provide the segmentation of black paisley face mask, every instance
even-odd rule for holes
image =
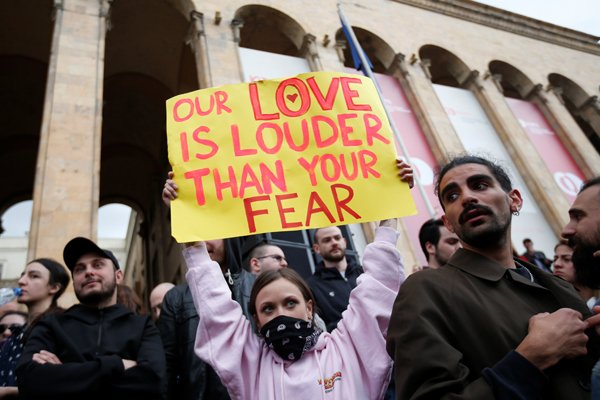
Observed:
[[[308,321],[283,315],[280,315],[267,323],[261,328],[260,332],[268,346],[280,356],[283,360],[294,361],[300,359],[304,352],[312,348],[316,343],[320,334],[322,333],[321,329],[317,328],[312,321]]]

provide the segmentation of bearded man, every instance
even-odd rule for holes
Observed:
[[[447,229],[441,219],[430,219],[421,226],[419,233],[419,238],[420,244],[428,264],[426,267],[436,269],[445,265],[453,254],[461,247],[458,237]]]
[[[64,312],[46,316],[34,328],[27,342],[17,370],[20,398],[54,399],[162,399],[165,386],[165,357],[159,333],[149,316],[136,315],[117,302],[117,283],[122,280],[123,273],[115,256],[111,251],[100,248],[89,239],[79,237],[72,240],[65,246],[63,254],[66,265],[72,273],[74,291],[81,304],[75,305]]]
[[[573,250],[573,262],[576,270],[577,278],[584,284],[594,289],[600,288],[600,176],[588,181],[583,185],[569,211],[569,223],[563,228],[562,236],[567,239],[569,244]]]
[[[319,314],[324,321],[329,332],[334,329],[341,318],[341,314],[348,306],[350,293],[356,286],[356,280],[363,271],[361,266],[353,263],[349,263],[345,254],[347,244],[339,227],[335,226],[317,229],[314,234],[313,251],[323,259],[317,265],[314,273],[307,281],[319,307]]]

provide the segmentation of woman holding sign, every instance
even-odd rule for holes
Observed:
[[[392,362],[385,349],[385,337],[394,300],[404,277],[404,270],[396,244],[397,239],[396,220],[382,221],[376,233],[375,241],[367,246],[363,259],[364,274],[358,279],[358,285],[351,293],[349,305],[336,329],[331,333],[323,332],[314,325],[314,314],[317,306],[310,290],[302,278],[290,268],[262,273],[258,277],[252,290],[249,307],[260,333],[256,335],[238,304],[233,300],[217,264],[211,260],[203,242],[188,244],[183,253],[188,267],[187,278],[200,319],[196,339],[195,353],[202,359],[212,365],[233,399],[382,399],[390,377]],[[412,169],[405,163],[399,161],[400,177],[412,186]]]

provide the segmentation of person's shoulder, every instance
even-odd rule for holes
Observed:
[[[151,316],[146,314],[138,314],[133,312],[126,307],[120,304],[116,304],[106,309],[106,319],[111,320],[121,325],[138,328],[143,326],[149,323],[152,323]]]
[[[450,266],[446,265],[437,269],[431,268],[427,268],[410,274],[402,285],[401,290],[408,286],[408,287],[415,286],[441,290],[449,288],[449,282],[453,281],[458,274],[462,274],[460,270]]]
[[[316,270],[315,271],[312,275],[308,276],[305,280],[309,286],[313,284],[315,284],[320,280],[319,275]]]
[[[362,266],[352,258],[347,258],[347,274],[362,274],[364,271]]]
[[[323,277],[323,273],[327,272],[323,261],[321,261],[315,265],[315,269],[312,275],[305,279],[308,283],[309,281],[316,282],[321,281]]]
[[[244,269],[242,269],[239,274],[239,280],[242,285],[247,285],[251,286],[253,285],[255,281],[257,276],[251,273]]]
[[[184,298],[189,291],[189,286],[186,282],[175,286],[166,293],[163,299],[163,303],[172,304],[182,302]]]

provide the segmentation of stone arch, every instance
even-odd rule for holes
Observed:
[[[241,47],[298,57],[303,57],[303,48],[306,32],[298,22],[286,14],[278,10],[271,7],[260,5],[247,5],[238,9],[234,15],[234,21],[241,25],[239,43]]]
[[[135,267],[128,272],[126,283],[134,285],[139,295],[145,298],[146,289],[174,274],[171,270],[180,267],[169,260],[177,257],[177,246],[173,246],[168,220],[168,208],[163,205],[160,196],[166,174],[169,169],[165,125],[165,101],[176,94],[196,90],[200,87],[197,60],[190,44],[194,43],[192,19],[193,3],[188,0],[130,0],[110,3],[110,28],[106,35],[104,97],[100,178],[100,203],[117,202],[129,205],[138,212],[136,224],[131,243],[137,255]]]
[[[1,3],[0,8],[0,38],[10,38],[10,40],[0,40],[0,167],[2,171],[12,171],[4,185],[0,189],[0,209],[5,208],[17,199],[31,198],[33,189],[44,102],[44,97],[53,28],[52,13],[54,3],[50,0],[43,1],[25,0],[14,3]],[[28,28],[35,25],[34,31]]]
[[[99,240],[106,239],[128,239],[129,222],[132,217],[135,218],[138,213],[134,203],[132,207],[132,203],[127,201],[113,200],[99,206],[98,213],[98,231],[97,236]]]
[[[596,95],[591,96],[576,83],[570,79],[562,75],[555,73],[550,73],[548,79],[551,87],[564,104],[571,115],[593,145],[596,151],[600,153],[600,103]]]
[[[524,100],[528,99],[537,86],[523,73],[518,69],[508,63],[498,60],[494,60],[489,63],[489,71],[492,76],[501,86],[504,96]]]
[[[163,183],[160,178],[167,175],[160,173],[165,169],[161,162],[155,159],[147,149],[135,145],[120,143],[116,143],[103,147],[101,180],[100,185],[100,204],[117,201],[125,203],[138,211],[143,216],[147,215],[154,205],[153,198],[160,196],[160,190]]]
[[[9,203],[6,204],[0,211],[0,236],[15,236],[15,234],[20,237],[25,237],[29,229],[28,223],[24,221],[31,218],[31,204],[26,204],[31,202],[31,198],[24,198],[22,199],[14,199]],[[19,225],[18,229],[9,226],[12,222],[6,222],[5,217],[8,217],[14,224]],[[28,212],[22,212],[23,208],[28,209]]]
[[[189,13],[182,14],[183,10],[193,9],[191,2],[187,1],[143,0],[112,2],[110,12],[110,28],[106,35],[105,68],[105,78],[108,79],[116,75],[132,72],[148,76],[160,82],[170,90],[171,94],[175,94],[198,89],[198,78],[193,53],[188,43],[190,26]]]
[[[352,27],[356,37],[363,50],[373,65],[373,72],[380,73],[386,73],[392,65],[395,58],[395,53],[391,46],[378,36],[365,29],[358,27]],[[338,45],[342,45],[344,67],[355,68],[353,61],[349,44],[342,30],[340,28],[336,33],[335,38]]]
[[[17,2],[1,2],[0,7],[0,74],[0,170],[4,172],[3,185],[0,186],[0,259],[9,260],[2,268],[14,278],[18,277],[27,256],[28,237],[18,238],[19,243],[17,253],[13,242],[8,248],[3,241],[2,230],[2,219],[11,207],[32,199],[44,107],[44,95],[46,88],[50,50],[54,26],[53,16],[54,4],[53,0],[24,0]],[[29,215],[24,217],[28,226],[31,219]]]
[[[31,199],[17,200],[9,204],[0,211],[0,284],[14,286],[24,266],[27,262],[27,255],[28,237],[30,226],[32,203]]]
[[[423,45],[419,51],[419,56],[423,65],[426,69],[431,79],[432,83],[448,86],[459,87],[465,87],[472,75],[471,71],[461,59],[451,52],[441,47],[433,45]]]

